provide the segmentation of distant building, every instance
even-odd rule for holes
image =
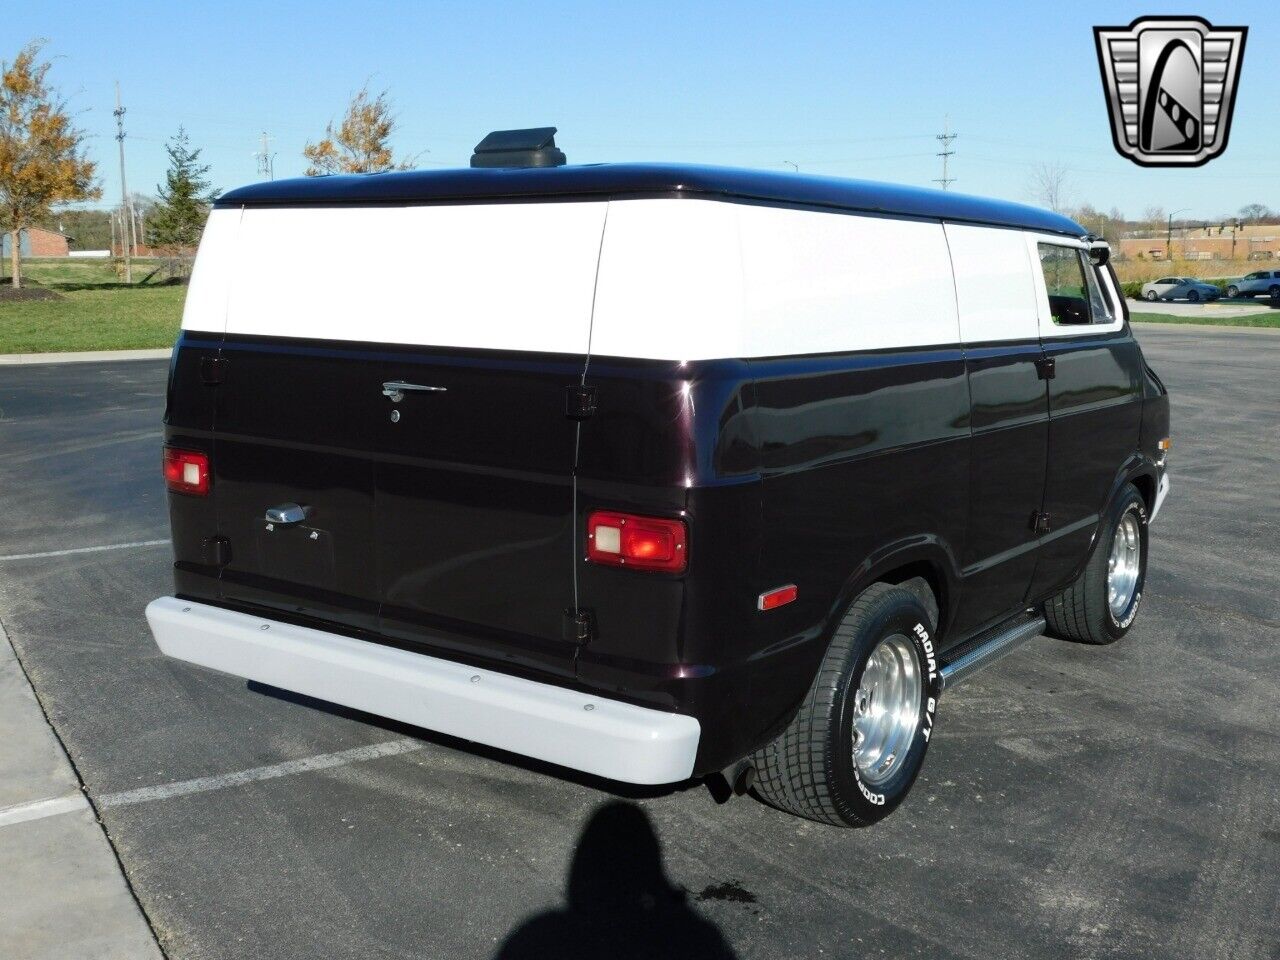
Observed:
[[[1165,260],[1169,249],[1174,260],[1223,260],[1238,259],[1261,260],[1280,259],[1280,224],[1254,224],[1240,227],[1233,234],[1232,227],[1215,225],[1190,228],[1174,228],[1171,240],[1164,231],[1150,231],[1141,236],[1127,236],[1118,241],[1118,253],[1121,259]]]
[[[19,253],[23,257],[64,257],[69,256],[71,237],[59,232],[31,226],[20,231]],[[0,247],[5,258],[11,257],[12,231],[4,233],[0,240]]]

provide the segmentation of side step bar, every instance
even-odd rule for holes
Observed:
[[[1043,616],[1036,614],[978,636],[958,648],[953,659],[943,664],[941,671],[942,687],[947,690],[979,670],[1004,656],[1026,641],[1042,634],[1047,626]]]

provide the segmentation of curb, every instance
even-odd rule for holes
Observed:
[[[172,355],[172,348],[163,349],[36,353],[18,354],[0,354],[0,365],[22,365],[85,362],[104,362],[134,360],[167,359]]]
[[[1280,327],[1264,327],[1224,324],[1146,322],[1141,321],[1131,321],[1131,327],[1136,335],[1145,329],[1153,329],[1171,331],[1212,333],[1280,335]]]

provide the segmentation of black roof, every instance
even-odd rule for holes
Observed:
[[[531,168],[452,169],[311,177],[256,183],[224,193],[216,202],[217,207],[340,204],[412,203],[514,199],[530,197],[581,197],[625,195],[682,195],[731,198],[1009,226],[1083,237],[1088,231],[1067,217],[1034,207],[950,192],[868,181],[713,166],[627,163]]]

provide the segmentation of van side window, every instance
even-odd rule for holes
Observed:
[[[1112,318],[1103,298],[1097,279],[1090,264],[1086,263],[1083,252],[1075,248],[1048,243],[1038,243],[1039,260],[1046,287],[1052,320],[1055,325],[1087,325],[1094,322],[1108,323]]]
[[[1093,323],[1098,324],[1105,324],[1113,322],[1115,318],[1115,307],[1099,275],[1101,268],[1086,261],[1086,276]]]

